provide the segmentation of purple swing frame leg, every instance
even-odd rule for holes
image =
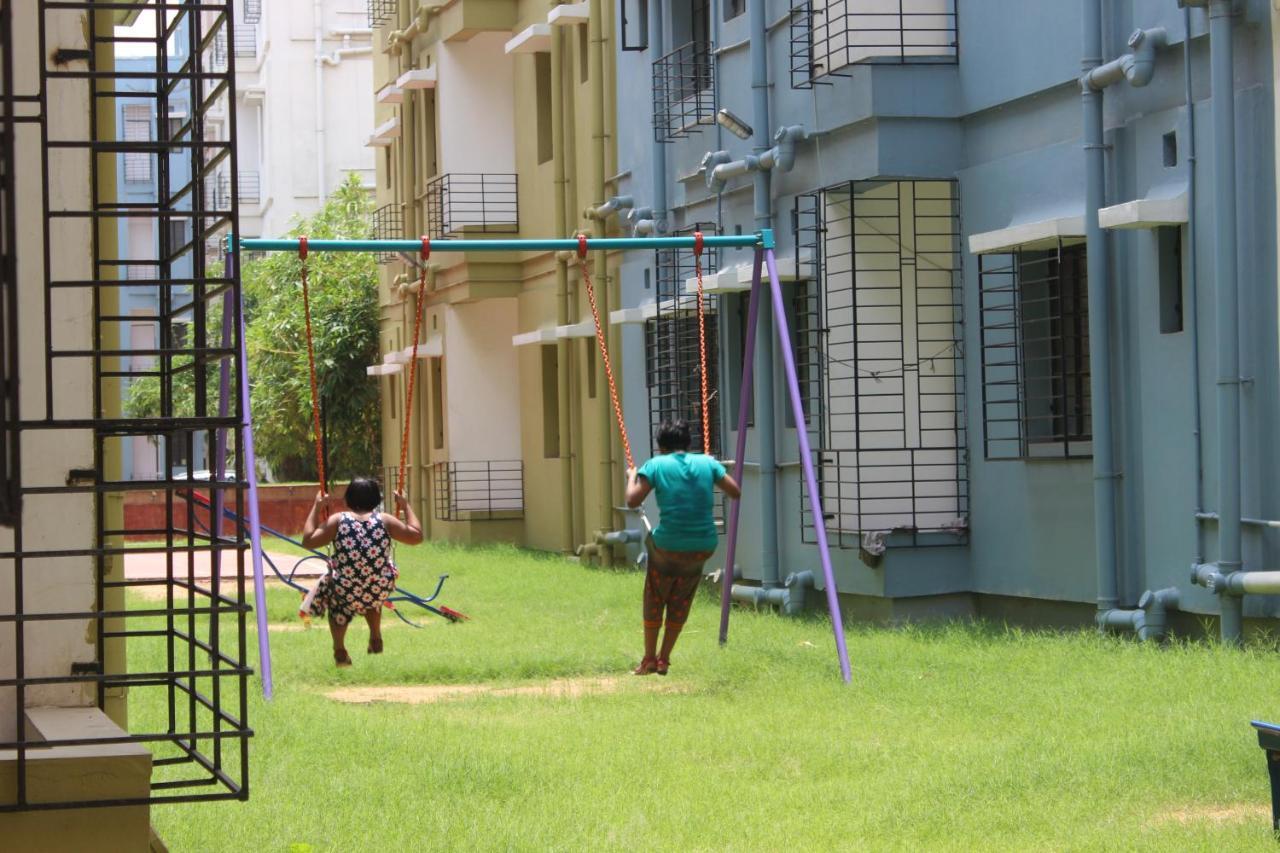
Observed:
[[[247,511],[254,582],[255,610],[259,649],[259,668],[264,698],[270,700],[274,696],[266,605],[256,462],[251,415],[251,404],[243,298],[237,307],[229,291],[223,301],[223,348],[230,348],[235,315],[239,314],[239,362],[241,366],[238,378],[241,408],[242,449],[248,488]],[[211,529],[213,538],[219,538],[223,522],[224,494],[220,488],[212,494]],[[230,397],[230,365],[223,360],[220,378],[219,416],[227,417]],[[223,480],[226,458],[226,429],[219,429],[215,446],[215,477]],[[220,581],[220,552],[215,549],[213,556],[213,589],[217,591]],[[230,249],[225,255],[225,270],[232,271],[238,257]]]
[[[793,415],[797,426],[806,423],[782,292],[777,274],[775,254],[772,249],[756,251],[744,354],[743,384],[741,388],[734,478],[740,481],[744,465],[746,425],[749,407],[755,339],[761,284],[761,265],[762,257],[768,272],[773,308]],[[825,585],[825,591],[842,677],[847,684],[851,681],[851,671],[826,532],[821,496],[818,490],[811,449],[806,429],[797,428],[799,452],[815,530]],[[719,642],[726,643],[727,637],[734,561],[739,520],[740,501],[732,501],[730,512]]]

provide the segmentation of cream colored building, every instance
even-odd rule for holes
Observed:
[[[618,218],[595,219],[588,213],[613,195],[617,168],[614,123],[615,4],[598,0],[569,4],[532,0],[458,0],[441,4],[403,3],[375,28],[376,129],[368,144],[377,151],[378,237],[517,238],[621,234]],[[543,252],[437,253],[431,258],[411,438],[410,491],[433,537],[464,541],[505,540],[541,549],[596,556],[595,533],[635,524],[620,511],[623,463],[577,259]],[[383,363],[370,368],[383,386],[386,475],[393,481],[399,456],[418,272],[401,258],[387,263],[381,286]],[[590,264],[603,319],[617,302],[614,258],[593,254]],[[622,556],[605,549],[598,556],[606,560]]]
[[[241,228],[245,237],[284,236],[296,217],[314,215],[328,194],[354,171],[371,191],[374,178],[374,156],[364,143],[373,126],[373,109],[369,94],[373,64],[366,0],[234,0],[235,14],[236,117],[239,160]]]

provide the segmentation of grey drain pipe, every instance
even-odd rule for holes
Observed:
[[[1219,440],[1219,560],[1214,564],[1193,566],[1192,581],[1212,589],[1219,596],[1221,637],[1224,643],[1238,645],[1243,639],[1243,593],[1263,591],[1248,577],[1273,573],[1242,573],[1240,432],[1239,303],[1236,246],[1237,213],[1236,208],[1233,16],[1235,12],[1233,0],[1179,0],[1179,6],[1208,7],[1210,37],[1212,110],[1214,145],[1214,216],[1218,375],[1217,398]]]
[[[1147,86],[1153,75],[1157,50],[1167,43],[1167,32],[1161,28],[1134,31],[1128,42],[1131,52],[1108,63],[1102,64],[1102,0],[1086,0],[1083,27],[1082,90],[1086,185],[1085,215],[1091,360],[1090,372],[1093,425],[1094,508],[1097,575],[1097,623],[1103,629],[1135,630],[1143,640],[1163,637],[1165,605],[1177,606],[1176,590],[1145,594],[1142,599],[1150,604],[1159,595],[1161,618],[1152,620],[1149,606],[1134,610],[1119,609],[1119,568],[1116,525],[1118,472],[1114,456],[1112,420],[1111,341],[1111,298],[1109,236],[1100,226],[1098,210],[1105,206],[1105,144],[1103,128],[1103,89],[1125,79],[1135,87]]]
[[[758,607],[767,606],[779,607],[783,615],[794,616],[802,614],[806,608],[808,591],[814,588],[814,575],[809,570],[790,574],[785,581],[783,587],[744,586],[736,584],[731,587],[731,597],[736,601]]]

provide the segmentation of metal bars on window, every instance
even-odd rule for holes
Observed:
[[[367,0],[367,20],[370,28],[376,28],[384,26],[396,20],[398,0]]]
[[[656,433],[656,427],[666,420],[685,419],[690,425],[693,449],[701,452],[704,446],[702,423],[700,339],[697,312],[695,260],[690,250],[660,250],[655,251],[656,315],[646,323],[646,382],[649,399],[650,440]],[[719,367],[719,322],[717,298],[709,293],[704,301],[707,350],[708,403],[712,453],[720,456],[722,448]],[[708,236],[718,233],[715,223],[704,222],[673,230],[673,236],[689,236],[699,231]],[[719,250],[709,248],[704,250],[702,262],[704,276],[710,276],[719,269]]]
[[[958,61],[958,29],[957,0],[794,0],[791,7],[790,26],[791,78],[793,88],[806,89],[825,82],[824,77],[848,76],[839,72],[851,66],[870,63],[905,65],[954,64]]]
[[[797,200],[796,217],[798,251],[818,273],[822,322],[820,353],[822,404],[818,418],[810,416],[823,500],[829,514],[824,521],[832,544],[879,553],[889,544],[954,545],[966,535],[968,510],[964,396],[961,269],[957,187],[951,181],[861,181],[832,186]],[[809,542],[816,520],[802,508],[801,529]]]
[[[37,357],[22,365],[23,407],[17,426],[30,457],[21,490],[24,512],[0,554],[0,673],[0,764],[13,785],[0,794],[0,812],[247,798],[248,790],[246,543],[242,528],[213,519],[194,494],[243,517],[245,502],[240,432],[239,279],[192,248],[237,228],[234,211],[211,208],[206,183],[224,161],[234,174],[234,83],[213,56],[231,29],[232,2],[167,0],[148,33],[127,37],[154,49],[154,67],[120,73],[111,65],[116,9],[90,0],[3,3],[5,154],[19,157],[16,168],[39,177],[39,190],[17,200],[40,224],[17,244],[3,238],[8,270],[16,256],[30,287],[44,291],[25,320]],[[52,797],[34,787],[33,760],[128,746],[150,753],[150,774],[129,790],[113,789],[114,774],[103,773],[104,785]],[[124,98],[155,101],[149,116],[168,116],[173,102],[191,103],[191,130],[177,139],[128,139],[101,132]],[[124,204],[106,193],[133,154],[153,157],[154,196]],[[158,247],[154,258],[130,257],[118,240],[101,239],[125,221],[149,220]],[[101,723],[96,733],[52,732],[41,727],[51,704],[78,709]],[[159,448],[159,468],[144,479],[127,479],[119,469],[125,445]],[[35,92],[13,93],[9,46],[18,38],[33,46],[24,56]],[[128,387],[142,381],[155,384],[153,400],[132,414],[120,402]],[[193,469],[218,455],[222,447],[230,469],[222,479],[196,480]],[[203,129],[212,112],[228,114],[229,139],[208,140]],[[147,314],[121,313],[125,292],[148,299]],[[172,224],[183,223],[194,235],[186,247],[173,245]],[[62,47],[88,47],[83,57],[54,61]],[[148,514],[130,511],[141,494],[157,505]],[[150,327],[147,343],[130,338],[136,326]],[[67,123],[65,116],[80,113],[88,121]]]
[[[392,202],[375,209],[372,215],[372,238],[384,240],[406,238],[401,204]],[[395,253],[377,253],[377,259],[379,263],[391,263],[399,258]]]
[[[130,104],[123,107],[123,137],[126,142],[149,142],[152,137],[152,112],[149,105]],[[129,183],[149,183],[152,179],[152,162],[153,152],[145,150],[126,152],[124,159],[124,180]]]
[[[15,141],[18,125],[18,99],[14,87],[12,3],[0,4],[0,525],[14,527],[21,515],[21,494],[18,389],[19,375],[18,352],[18,301],[16,203],[16,160]]]
[[[490,521],[517,520],[523,518],[523,463],[518,460],[488,461],[441,461],[434,465],[434,517],[442,521]]]
[[[247,24],[256,24],[260,22],[262,11],[262,0],[243,0],[243,22]]]
[[[1048,249],[1024,249],[1009,253],[985,255],[979,257],[984,446],[987,459],[1068,458],[1091,456],[1091,414],[1087,287],[1087,259],[1084,245],[1058,246]]]
[[[670,52],[653,63],[653,128],[656,142],[667,142],[686,137],[713,124],[715,120],[716,107],[713,80],[714,58],[710,41],[692,41]]]

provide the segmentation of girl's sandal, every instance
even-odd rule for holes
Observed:
[[[669,660],[660,658],[655,661],[655,671],[658,675],[663,676],[667,675],[670,663]]]
[[[657,671],[658,662],[655,657],[645,656],[638,666],[633,670],[633,674],[638,675],[645,675],[652,674]]]
[[[367,650],[367,654],[381,654],[383,651],[383,641],[381,638],[376,640],[370,640]]]
[[[340,668],[347,668],[352,666],[352,661],[349,654],[344,650],[340,652],[336,651],[335,650],[334,655],[335,664]]]

